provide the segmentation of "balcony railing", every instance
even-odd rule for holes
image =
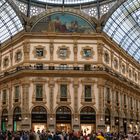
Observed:
[[[103,71],[101,72],[106,72],[111,75],[121,80],[122,81],[127,82],[131,85],[135,86],[136,88],[140,88],[140,86],[136,84],[124,76],[116,72],[110,68],[109,68],[105,66],[94,66],[89,68],[91,69],[85,69],[85,67],[81,67],[77,66],[72,67],[66,66],[68,67],[56,66],[41,66],[43,65],[39,66],[37,65],[33,66],[29,65],[30,66],[19,66],[11,70],[4,72],[0,73],[0,78],[2,78],[18,72],[20,71],[35,70],[35,71],[40,70],[38,71],[42,70],[55,71],[72,71],[72,70],[76,72],[87,72],[85,71],[90,72],[88,71],[93,72],[98,72]]]

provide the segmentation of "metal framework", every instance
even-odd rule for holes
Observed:
[[[140,0],[128,0],[122,4],[111,16],[106,23],[104,29],[102,30],[106,33],[115,41],[127,52],[138,61],[140,62]]]
[[[12,7],[10,5],[6,0],[0,0],[0,43],[2,43],[13,36],[20,31],[23,30],[23,27],[19,18],[16,14]]]
[[[87,3],[97,1],[95,0],[33,0],[35,1],[44,2],[45,3],[58,4],[65,4],[63,5],[72,4],[76,4]]]

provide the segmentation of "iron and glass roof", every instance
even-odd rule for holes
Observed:
[[[0,43],[2,43],[13,36],[17,33],[23,29],[23,27],[19,18],[16,14],[12,7],[10,5],[6,0],[0,0]]]
[[[140,62],[140,0],[128,0],[122,4],[111,16],[106,23],[104,28],[103,30],[115,41],[127,52],[138,61]]]
[[[94,2],[97,0],[33,0],[35,1],[42,2],[50,4],[61,4],[62,6],[62,4],[66,5],[71,4],[80,4],[87,3]]]

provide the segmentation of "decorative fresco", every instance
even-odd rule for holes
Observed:
[[[55,13],[57,14],[50,15],[42,19],[33,27],[32,32],[36,32],[40,31],[39,32],[43,31],[46,32],[44,31],[50,32],[67,33],[90,33],[94,31],[94,27],[93,27],[85,20],[75,15],[74,15],[67,13]]]

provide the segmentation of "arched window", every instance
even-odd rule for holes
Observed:
[[[65,122],[70,123],[71,123],[71,110],[69,108],[65,106],[63,106],[59,107],[56,111],[56,122],[59,123],[67,123]]]
[[[125,74],[125,71],[126,69],[124,64],[122,64],[122,73]]]
[[[114,68],[117,69],[118,69],[118,61],[115,57],[114,59]]]
[[[108,65],[109,61],[109,53],[106,51],[105,51],[104,56],[104,60]]]
[[[71,114],[71,110],[67,107],[66,106],[62,106],[60,107],[56,110],[56,114]]]
[[[41,122],[39,123],[43,122],[47,122],[47,112],[45,108],[41,106],[37,106],[32,109],[32,114],[31,112],[32,116],[32,122],[37,123]]]
[[[87,107],[82,108],[80,114],[80,122],[83,123],[95,123],[96,121],[96,111],[94,110],[95,109],[89,106],[85,106]]]
[[[21,120],[21,108],[20,107],[16,107],[14,110],[13,114],[14,120],[19,121]]]
[[[6,131],[8,123],[8,113],[7,109],[5,109],[2,111],[1,122],[1,129],[2,131]]]
[[[110,124],[110,110],[107,108],[105,111],[105,124]]]

